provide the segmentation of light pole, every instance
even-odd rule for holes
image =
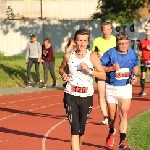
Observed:
[[[41,20],[43,18],[42,13],[42,0],[40,0],[40,4],[41,10]]]

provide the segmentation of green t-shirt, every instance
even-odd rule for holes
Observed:
[[[103,54],[108,50],[111,48],[116,47],[116,37],[112,35],[111,36],[109,40],[107,40],[102,37],[95,38],[95,40],[93,42],[92,51],[96,50],[95,49],[95,47],[96,45],[98,49],[98,53],[99,52]]]

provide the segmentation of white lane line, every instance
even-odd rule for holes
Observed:
[[[1,118],[0,121],[10,118],[16,116],[20,114],[26,114],[24,113],[29,112],[40,109],[44,109],[44,108],[56,105],[63,104],[61,103],[55,103],[57,104],[52,104],[40,107],[31,109],[25,111],[19,112],[21,113],[16,113],[12,115]]]
[[[34,100],[39,98],[40,99],[41,98],[42,99],[50,97],[54,96],[53,95],[51,96],[45,96],[33,98],[26,99],[15,101],[8,102],[4,103],[0,103],[1,104],[5,105],[6,104],[10,104],[20,102]],[[59,94],[58,96],[60,97]]]
[[[51,132],[58,126],[67,120],[68,119],[65,119],[56,124],[49,130],[48,130],[42,140],[42,150],[46,150],[46,146],[45,142],[46,144],[46,139]]]
[[[46,139],[52,131],[58,127],[60,125],[66,121],[68,119],[63,119],[63,120],[54,125],[54,126],[47,131],[42,140],[42,150],[46,150]],[[93,109],[93,110],[99,108],[99,106],[98,106],[94,108]]]

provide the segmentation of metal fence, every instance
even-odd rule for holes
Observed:
[[[32,18],[45,17],[49,19],[61,19],[59,20],[68,19],[70,20],[75,19],[80,19],[78,20],[85,19],[90,19],[91,15],[96,11],[97,1],[98,0],[0,0],[0,18],[2,19],[7,18],[6,13],[7,7],[10,5],[14,12],[14,14],[19,14],[20,17],[27,17]]]

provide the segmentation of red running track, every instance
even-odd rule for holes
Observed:
[[[23,94],[7,96],[0,97],[0,150],[70,150],[70,129],[68,121],[66,119],[62,101],[63,97],[63,91],[59,90],[54,91],[50,91],[38,93],[27,94]],[[85,141],[83,145],[82,150],[118,150],[118,145],[119,137],[118,131],[115,136],[115,144],[112,148],[108,149],[105,145],[105,141],[108,131],[108,126],[102,126],[98,124],[102,120],[102,116],[98,104],[98,97],[95,91],[94,98],[94,104],[92,113],[89,119],[85,134]],[[136,84],[133,88],[133,97],[132,104],[131,108],[129,112],[129,118],[131,118],[142,111],[149,109],[150,105],[150,90],[148,82],[146,86],[148,95],[144,97],[139,97],[138,92],[140,91],[139,84]],[[118,130],[118,120],[117,118],[116,126],[117,132]]]

